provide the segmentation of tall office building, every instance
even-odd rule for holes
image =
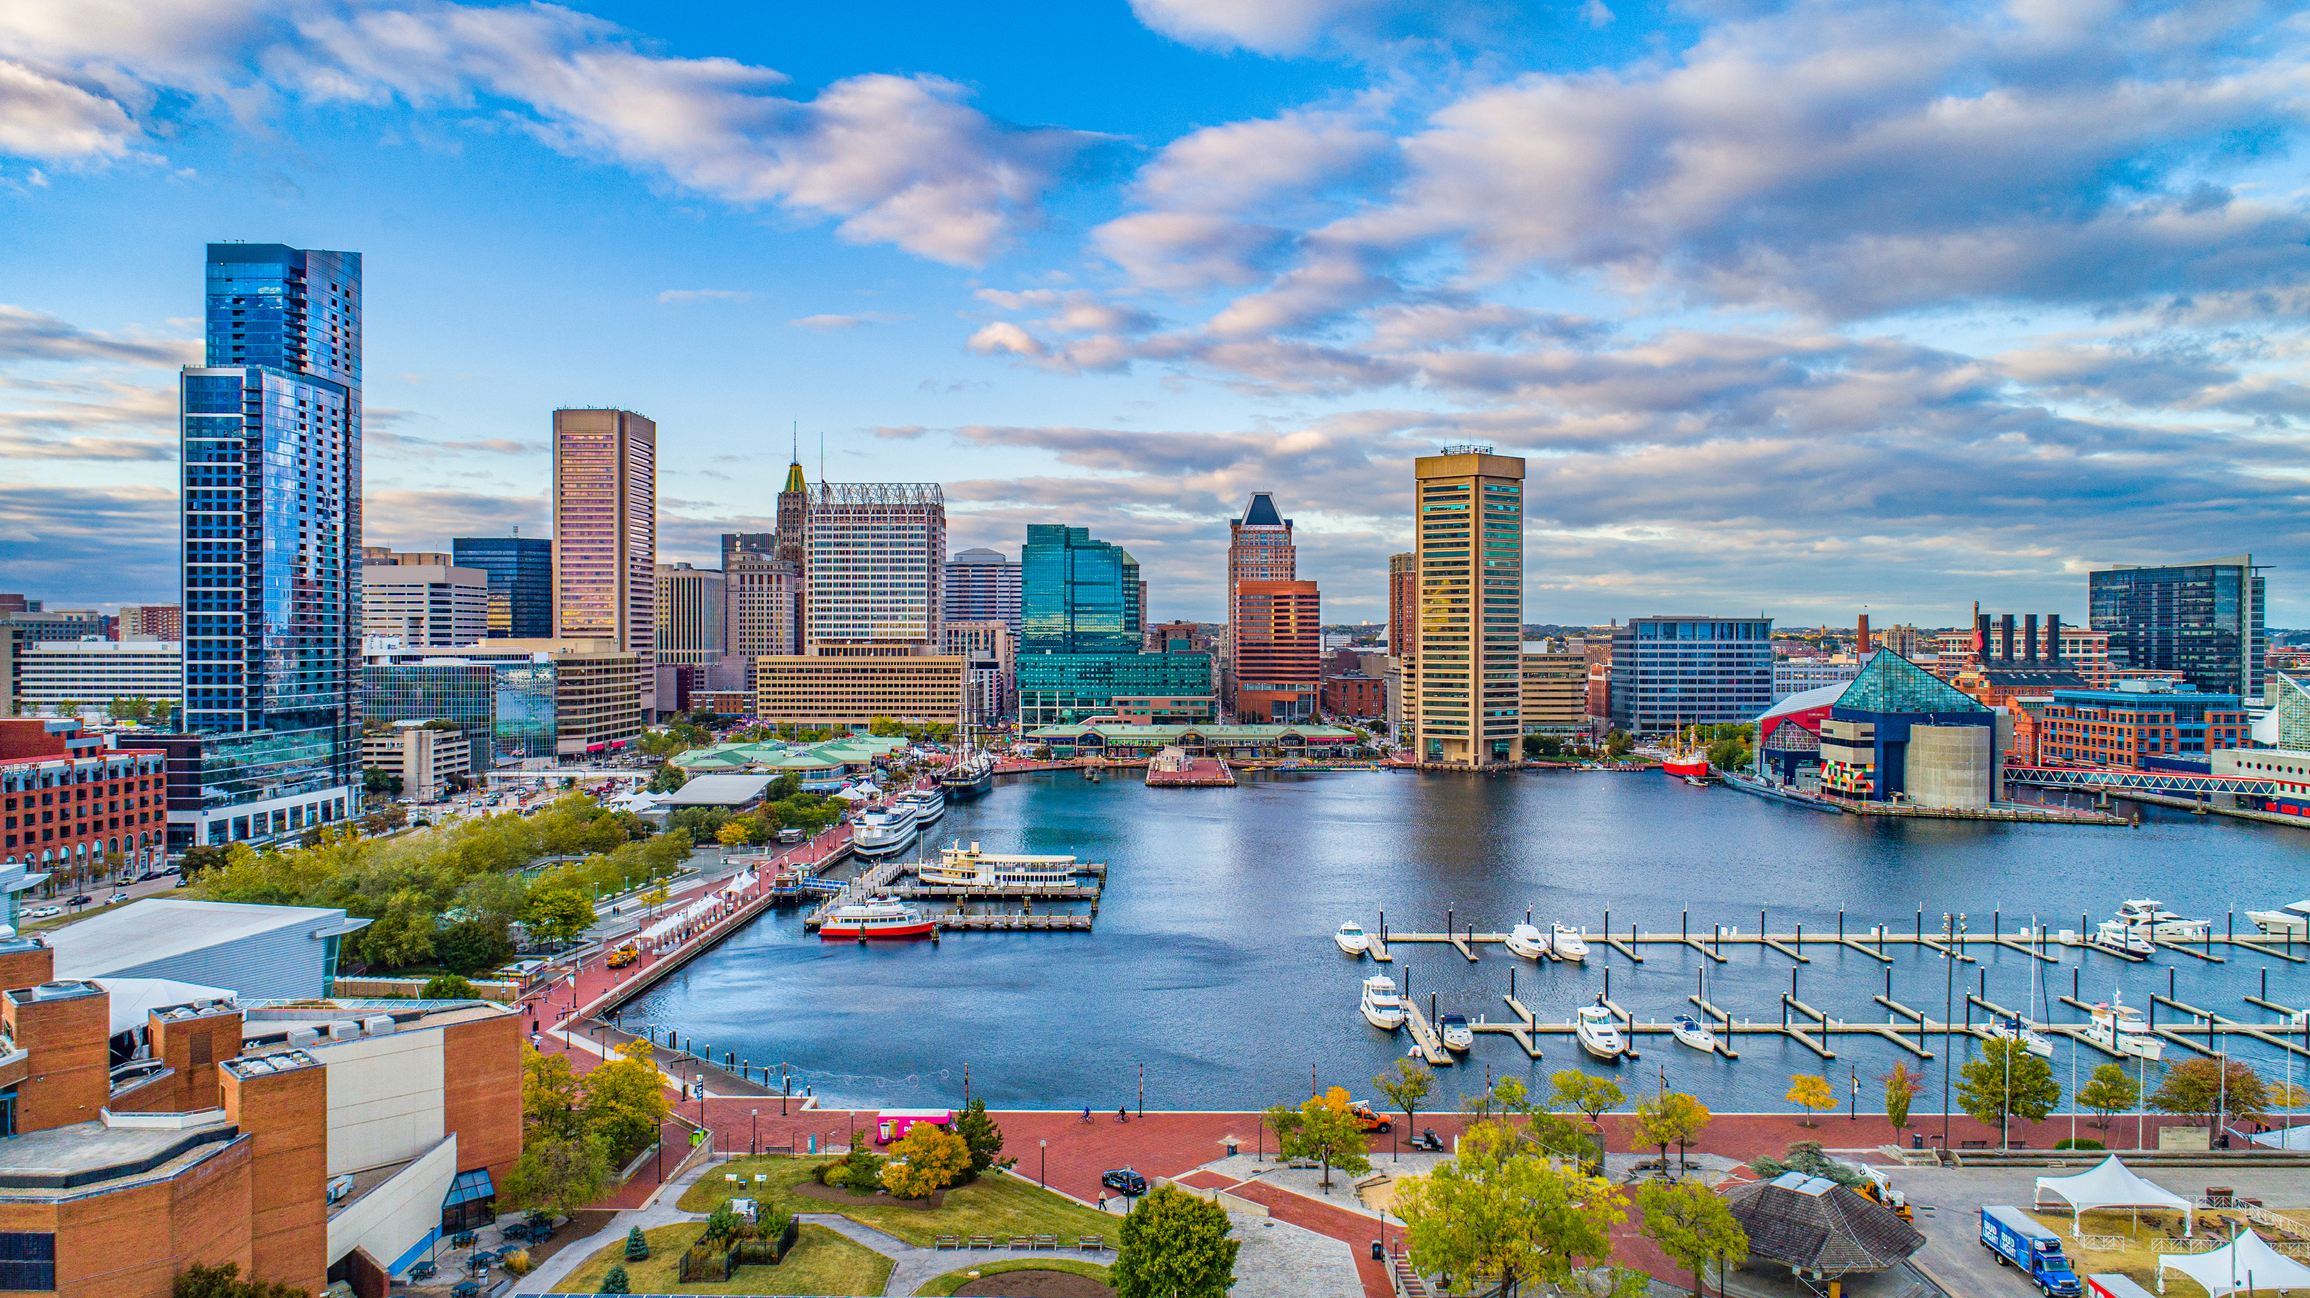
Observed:
[[[2137,670],[2178,671],[2201,691],[2259,698],[2264,692],[2264,632],[2265,580],[2249,554],[2156,568],[2122,565],[2089,571],[2089,619],[2092,630],[2108,632],[2112,663]]]
[[[731,554],[724,572],[726,653],[743,659],[769,654],[786,655],[800,653],[802,586],[798,566],[767,553],[741,550]],[[751,688],[742,681],[728,688]]]
[[[734,533],[722,534],[720,538],[722,566],[722,571],[727,572],[740,555],[751,555],[765,557],[776,557],[777,534],[773,532],[763,533]]]
[[[607,639],[641,656],[644,712],[656,707],[653,663],[656,649],[655,470],[655,423],[644,416],[619,409],[561,409],[553,416],[555,564],[554,613],[556,639]]]
[[[1128,552],[1107,542],[1091,540],[1088,529],[1053,525],[1029,525],[1022,555],[1022,653],[1137,653],[1143,646],[1139,610],[1139,564]]]
[[[993,549],[981,547],[955,553],[944,567],[943,617],[948,622],[974,622],[1002,621],[1009,627],[1014,640],[1023,634],[1020,563]]]
[[[1418,457],[1415,464],[1417,629],[1412,658],[1404,665],[1408,738],[1421,763],[1480,768],[1515,760],[1521,736],[1521,671],[1523,459],[1493,454],[1488,446],[1453,446],[1438,455]]]
[[[198,735],[201,800],[169,811],[171,848],[243,838],[269,838],[342,817],[357,799],[361,553],[361,257],[358,253],[296,249],[276,244],[218,243],[206,250],[206,364],[181,371],[180,394],[185,723]]]
[[[363,569],[362,600],[364,637],[394,639],[406,646],[455,646],[476,644],[488,636],[489,602],[489,575],[481,569],[425,564],[368,565]]]
[[[1390,555],[1387,594],[1389,655],[1400,658],[1409,658],[1416,636],[1417,559],[1414,553]]]
[[[1613,725],[1637,735],[1659,735],[1692,724],[1736,724],[1757,718],[1773,704],[1774,659],[1769,619],[1658,616],[1633,618],[1614,632],[1609,699]]]
[[[1320,600],[1317,583],[1310,581],[1244,581],[1235,586],[1234,667],[1237,686],[1232,710],[1238,724],[1290,724],[1318,720],[1323,671]]]
[[[1222,652],[1225,665],[1221,687],[1223,699],[1232,709],[1240,673],[1234,664],[1235,629],[1243,620],[1236,601],[1239,584],[1248,581],[1296,581],[1296,558],[1292,521],[1281,516],[1269,492],[1254,492],[1242,516],[1230,524],[1227,583],[1228,626]]]
[[[807,529],[811,500],[797,448],[790,462],[786,477],[776,502],[775,541],[774,556],[803,568],[806,564],[808,543]]]
[[[811,493],[805,523],[806,651],[811,654],[874,655],[935,652],[941,641],[941,589],[946,530],[943,496],[938,484],[821,484]]]
[[[656,565],[656,661],[661,664],[705,666],[717,662],[725,650],[725,574],[719,571],[697,569],[686,563]]]
[[[115,639],[147,638],[181,643],[183,629],[182,608],[175,604],[149,604],[145,605],[122,605],[118,612],[114,635]]]
[[[553,636],[554,560],[553,543],[547,539],[519,537],[518,529],[509,537],[459,537],[452,540],[452,563],[457,567],[482,569],[488,576],[487,628],[490,639],[545,639]]]

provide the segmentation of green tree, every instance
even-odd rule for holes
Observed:
[[[173,1298],[310,1298],[309,1292],[282,1282],[240,1278],[237,1263],[227,1263],[213,1266],[195,1263],[175,1277],[172,1288]]]
[[[1635,743],[1633,736],[1622,730],[1614,729],[1608,733],[1603,743],[1604,753],[1608,759],[1616,761],[1624,757],[1633,750]]]
[[[468,975],[497,967],[512,956],[514,948],[501,927],[481,919],[463,919],[440,930],[434,940],[435,954],[440,964],[456,973]]]
[[[755,820],[746,816],[737,816],[726,820],[716,834],[716,840],[725,848],[744,846],[754,841],[757,826]]]
[[[1835,1108],[1837,1100],[1825,1077],[1818,1075],[1793,1075],[1785,1099],[1812,1112],[1820,1112]],[[1808,1116],[1799,1125],[1811,1127],[1819,1125]]]
[[[178,709],[174,702],[167,700],[156,700],[152,706],[152,717],[157,727],[165,729],[171,724]]]
[[[585,1125],[580,1111],[585,1088],[571,1066],[567,1053],[547,1054],[525,1045],[523,1056],[523,1110],[525,1142],[578,1138],[584,1133]]]
[[[1601,1113],[1613,1109],[1624,1101],[1625,1097],[1617,1084],[1607,1078],[1595,1077],[1575,1069],[1564,1069],[1551,1074],[1550,1106],[1555,1109],[1568,1109],[1584,1113],[1592,1124],[1598,1123]]]
[[[891,717],[880,715],[870,717],[869,734],[878,737],[895,737],[904,735],[905,727]]]
[[[1431,1070],[1407,1058],[1397,1060],[1397,1069],[1393,1075],[1379,1075],[1372,1078],[1373,1085],[1405,1114],[1405,1132],[1407,1136],[1416,1136],[1415,1117],[1418,1106],[1431,1094],[1434,1084],[1434,1076]]]
[[[1744,1263],[1748,1252],[1748,1237],[1721,1198],[1698,1179],[1672,1184],[1649,1183],[1636,1190],[1635,1202],[1643,1217],[1641,1232],[1656,1243],[1666,1255],[1692,1273],[1695,1293],[1705,1293],[1704,1276],[1709,1262],[1719,1259],[1726,1273]]]
[[[622,1295],[631,1293],[630,1282],[622,1264],[613,1263],[603,1278],[599,1294]]]
[[[1016,1160],[1001,1158],[1005,1134],[988,1113],[983,1098],[973,1098],[956,1122],[956,1132],[964,1141],[970,1152],[971,1168],[966,1180],[974,1179],[979,1175],[997,1166],[1010,1167]]]
[[[650,1247],[641,1227],[637,1225],[630,1228],[625,1244],[624,1257],[626,1261],[638,1261],[647,1260],[650,1255]]]
[[[550,1215],[567,1215],[599,1199],[610,1187],[614,1171],[603,1140],[597,1136],[525,1141],[522,1153],[500,1187],[501,1205],[510,1209],[538,1211]]]
[[[882,1167],[882,1183],[895,1197],[918,1200],[961,1180],[971,1171],[971,1151],[961,1137],[928,1123],[917,1123],[892,1149],[893,1158]]]
[[[666,1092],[667,1080],[656,1064],[648,1041],[636,1040],[621,1048],[617,1057],[596,1067],[583,1078],[585,1101],[582,1111],[588,1132],[604,1139],[616,1161],[628,1158],[654,1140],[672,1107]]]
[[[1709,1124],[1713,1115],[1697,1098],[1682,1093],[1667,1092],[1657,1096],[1640,1097],[1637,1106],[1637,1133],[1647,1143],[1653,1143],[1659,1148],[1665,1171],[1667,1147],[1672,1144],[1678,1146],[1680,1167],[1675,1175],[1680,1176],[1687,1148]]]
[[[2141,1090],[2134,1077],[2120,1063],[2108,1062],[2098,1066],[2088,1081],[2078,1092],[2076,1098],[2079,1104],[2097,1113],[2096,1126],[2106,1134],[2116,1114],[2133,1109],[2141,1097]]]
[[[2149,1106],[2165,1113],[2206,1118],[2211,1138],[2218,1140],[2220,1126],[2225,1115],[2251,1121],[2266,1121],[2268,1104],[2268,1086],[2252,1068],[2240,1061],[2199,1057],[2166,1066],[2160,1087],[2147,1098]]]
[[[658,766],[647,783],[646,788],[648,792],[672,792],[680,790],[687,781],[687,774],[670,762],[664,762]]]
[[[1626,1221],[1626,1197],[1608,1181],[1567,1167],[1526,1143],[1502,1122],[1479,1122],[1462,1135],[1457,1154],[1426,1176],[1407,1178],[1399,1184],[1394,1211],[1405,1223],[1411,1261],[1423,1273],[1450,1273],[1453,1293],[1467,1293],[1481,1285],[1532,1280],[1561,1284],[1609,1257],[1611,1228]]]
[[[1369,1172],[1368,1142],[1361,1124],[1350,1109],[1349,1098],[1342,1088],[1334,1087],[1294,1108],[1280,1105],[1267,1110],[1264,1121],[1277,1134],[1279,1154],[1286,1158],[1320,1160],[1323,1169],[1321,1185],[1330,1187],[1330,1172],[1334,1165],[1353,1176]]]
[[[388,797],[398,797],[403,790],[403,777],[397,773],[375,767],[370,767],[363,770],[363,788],[366,793]]]
[[[574,885],[533,889],[524,910],[523,921],[533,936],[548,942],[573,942],[596,922],[593,904],[584,892]]]
[[[1215,1203],[1164,1185],[1142,1199],[1121,1225],[1121,1245],[1110,1276],[1116,1298],[1225,1298],[1234,1280],[1233,1269],[1240,1243],[1229,1238],[1230,1226],[1225,1210]]]
[[[2023,1041],[1994,1037],[1983,1043],[1981,1057],[1966,1063],[1960,1071],[1959,1107],[1978,1120],[2001,1128],[2001,1145],[2011,1118],[2018,1115],[2034,1122],[2043,1120],[2058,1103],[2063,1093],[2047,1061],[2029,1052]]]
[[[454,1000],[475,998],[477,993],[471,982],[461,975],[453,974],[435,975],[427,980],[420,992],[421,999],[434,1000]]]
[[[181,859],[182,877],[187,884],[191,883],[210,870],[220,868],[229,861],[229,851],[224,845],[203,845],[188,847]]]
[[[1889,1122],[1897,1133],[1907,1127],[1912,1102],[1920,1087],[1920,1076],[1909,1071],[1905,1063],[1897,1063],[1889,1073],[1884,1076],[1886,1110]]]

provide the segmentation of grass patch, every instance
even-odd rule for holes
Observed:
[[[1000,1260],[971,1265],[929,1280],[915,1291],[917,1295],[943,1298],[974,1278],[969,1272],[976,1271],[980,1277],[1009,1272],[1030,1270],[1067,1272],[1091,1278],[1103,1284],[1111,1284],[1110,1272],[1107,1266],[1066,1258],[1045,1257],[1034,1259]]]
[[[2131,1213],[2121,1210],[2086,1211],[2082,1219],[2082,1233],[2088,1236],[2118,1237],[2126,1243],[2117,1250],[2083,1249],[2071,1235],[2070,1215],[2036,1211],[2027,1214],[2058,1235],[2077,1274],[2120,1273],[2155,1293],[2161,1255],[2151,1250],[2151,1241],[2180,1233],[2184,1218],[2179,1211],[2143,1210],[2137,1227]],[[2216,1210],[2201,1208],[2195,1213],[2200,1236],[2214,1232],[2227,1237],[2233,1225],[2243,1226],[2242,1218],[2235,1220]],[[2167,1298],[2195,1298],[2204,1291],[2187,1277],[2175,1274],[2166,1283]]]
[[[653,1256],[641,1262],[623,1263],[625,1243],[622,1237],[600,1249],[565,1280],[554,1293],[598,1294],[602,1278],[612,1264],[625,1264],[631,1292],[712,1295],[806,1294],[811,1295],[872,1295],[884,1292],[892,1266],[891,1260],[822,1226],[803,1225],[796,1246],[778,1266],[742,1266],[728,1282],[684,1285],[677,1280],[681,1254],[704,1233],[704,1223],[686,1223],[645,1230]]]
[[[818,1167],[834,1160],[822,1157],[763,1156],[739,1158],[717,1166],[681,1196],[677,1206],[685,1212],[708,1213],[731,1197],[758,1197],[790,1213],[837,1212],[918,1246],[932,1247],[940,1235],[1007,1237],[1013,1235],[1051,1234],[1071,1248],[1081,1236],[1098,1235],[1110,1249],[1120,1246],[1119,1218],[1084,1206],[1008,1173],[988,1173],[972,1184],[950,1188],[941,1207],[926,1211],[899,1205],[839,1205],[794,1194],[791,1187],[811,1178]],[[752,1179],[758,1173],[770,1178],[759,1186]],[[730,1173],[742,1177],[736,1184],[723,1179]]]

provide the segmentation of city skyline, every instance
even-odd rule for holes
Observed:
[[[367,540],[409,550],[548,526],[550,410],[588,404],[648,411],[667,428],[661,561],[711,565],[722,532],[766,532],[789,420],[802,421],[805,465],[837,482],[939,481],[952,507],[953,547],[1014,548],[1030,522],[1086,524],[1145,563],[1158,620],[1222,617],[1226,523],[1251,491],[1276,490],[1334,620],[1383,620],[1387,555],[1408,549],[1410,461],[1454,441],[1485,441],[1532,464],[1527,621],[1578,623],[1695,609],[1809,625],[1865,604],[1882,620],[1948,625],[1977,594],[2085,620],[2085,569],[2251,551],[2273,568],[2270,626],[2310,619],[2284,574],[2304,566],[2299,319],[2310,225],[2289,167],[2306,36],[2276,11],[2244,6],[2152,40],[2148,11],[2077,24],[1933,6],[1800,5],[1754,10],[1169,0],[1022,10],[1009,22],[903,3],[789,21],[702,11],[317,7],[301,25],[165,5],[93,24],[38,0],[0,15],[0,51],[41,93],[13,101],[0,134],[0,200],[18,237],[0,256],[0,560],[52,604],[146,602],[170,597],[175,366],[200,359],[200,330],[173,267],[212,238],[361,250],[366,260]],[[661,88],[682,129],[659,132],[566,74],[602,65]]]

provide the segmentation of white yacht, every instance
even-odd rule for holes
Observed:
[[[1363,980],[1361,1006],[1363,1016],[1375,1027],[1392,1032],[1404,1024],[1407,1017],[1406,1009],[1395,984],[1386,975],[1374,975]]]
[[[1509,952],[1518,956],[1537,960],[1547,958],[1551,951],[1550,939],[1542,930],[1528,923],[1519,923],[1514,926],[1504,939],[1504,945]]]
[[[1588,946],[1580,931],[1557,921],[1552,925],[1550,943],[1551,950],[1557,958],[1574,962],[1583,962],[1588,952]]]
[[[2153,956],[2156,950],[2151,927],[2146,924],[2132,924],[2118,920],[2103,921],[2089,940],[2089,944],[2138,956]]]
[[[1674,1037],[1678,1042],[1696,1050],[1712,1053],[1716,1050],[1716,1042],[1712,1031],[1688,1014],[1680,1014],[1673,1021],[1671,1030]]]
[[[863,858],[884,857],[902,852],[916,841],[918,834],[914,808],[902,801],[873,806],[862,813],[854,825],[852,843],[855,854]]]
[[[1343,952],[1352,956],[1361,956],[1367,952],[1369,939],[1365,931],[1357,924],[1351,921],[1342,924],[1333,934],[1335,942]]]
[[[1083,868],[1072,855],[1031,855],[988,853],[974,840],[966,850],[957,840],[941,850],[938,864],[924,863],[917,872],[924,884],[993,887],[1024,886],[1058,887],[1075,885]]]
[[[1990,1037],[2005,1040],[2019,1040],[2030,1054],[2050,1059],[2053,1049],[2051,1041],[2031,1023],[2017,1017],[1999,1017],[1991,1020],[1986,1029]]]
[[[2122,997],[2113,994],[2113,1003],[2096,1003],[2091,1009],[2089,1022],[2082,1033],[2085,1039],[2117,1054],[2136,1057],[2155,1062],[2162,1058],[2163,1042],[2149,1033],[2144,1015],[2139,1009],[2122,1005]]]
[[[2275,910],[2248,911],[2245,916],[2265,935],[2300,940],[2310,936],[2310,898],[2280,907]]]
[[[1456,1052],[1465,1052],[1473,1046],[1474,1037],[1471,1026],[1463,1014],[1456,1012],[1444,1012],[1438,1019],[1439,1034],[1443,1045],[1449,1050]]]
[[[2163,908],[2161,903],[2153,899],[2132,899],[2121,903],[2115,921],[2135,927],[2148,927],[2153,940],[2185,943],[2205,941],[2212,933],[2212,921],[2189,919]]]
[[[1581,1047],[1597,1059],[1616,1063],[1626,1051],[1626,1041],[1612,1013],[1600,1003],[1578,1008],[1576,1016],[1576,1036]]]
[[[927,789],[911,789],[897,796],[893,801],[914,807],[916,826],[926,828],[942,817],[946,807],[946,794],[938,786]]]

